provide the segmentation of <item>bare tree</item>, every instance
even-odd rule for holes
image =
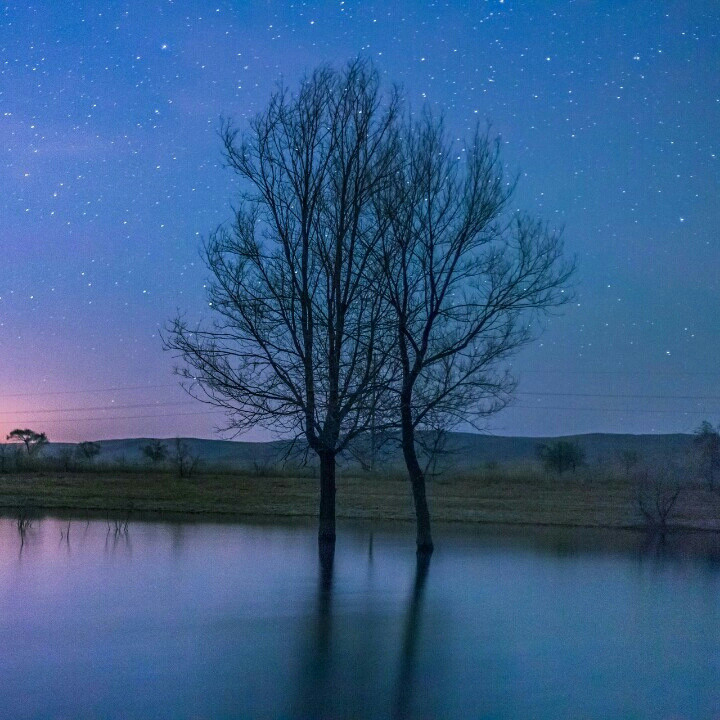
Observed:
[[[218,229],[204,245],[204,257],[210,273],[209,300],[217,318],[214,323],[191,328],[183,318],[176,319],[166,333],[165,346],[178,352],[185,365],[179,371],[192,395],[228,411],[228,429],[238,433],[261,426],[287,437],[303,437],[320,462],[319,540],[335,541],[335,458],[368,427],[371,405],[377,405],[376,388],[386,386],[389,372],[386,317],[376,250],[382,228],[371,201],[389,182],[394,168],[394,136],[398,105],[398,93],[382,96],[377,71],[358,59],[339,72],[323,66],[304,79],[295,95],[281,87],[243,135],[226,123],[221,133],[228,164],[245,184],[233,225]]]
[[[192,453],[189,445],[183,438],[175,437],[173,447],[173,455],[172,459],[180,478],[191,477],[196,470],[200,460],[199,455]]]
[[[45,433],[38,433],[30,429],[14,429],[8,434],[6,439],[10,441],[22,442],[25,445],[28,457],[33,455],[40,451],[48,442],[47,437]]]
[[[504,182],[498,144],[478,130],[461,153],[452,145],[441,122],[426,113],[419,122],[410,124],[399,148],[393,186],[376,202],[381,225],[387,225],[381,248],[389,303],[392,308],[397,355],[401,378],[397,393],[402,449],[412,488],[417,520],[417,544],[419,552],[433,549],[424,473],[418,459],[417,434],[440,417],[445,429],[464,421],[478,426],[482,419],[506,406],[516,383],[500,363],[534,336],[532,317],[564,301],[563,289],[572,274],[573,266],[563,261],[561,238],[542,224],[523,215],[506,213],[514,185]]]
[[[677,479],[677,470],[671,466],[652,471],[644,470],[636,474],[636,504],[646,526],[649,530],[664,532],[667,528],[669,519],[676,509],[677,502],[681,495],[682,487]]]

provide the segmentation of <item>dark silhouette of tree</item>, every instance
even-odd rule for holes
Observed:
[[[154,464],[162,463],[167,457],[168,452],[166,444],[160,440],[153,440],[141,448],[144,456],[150,460]]]
[[[175,319],[165,336],[166,348],[179,352],[186,389],[196,397],[228,411],[228,429],[239,433],[262,425],[285,437],[303,438],[320,460],[319,541],[335,542],[335,458],[366,430],[378,401],[377,388],[387,385],[389,342],[383,294],[377,286],[378,243],[382,229],[371,202],[388,183],[395,168],[394,132],[398,110],[398,94],[382,97],[377,72],[366,62],[356,60],[338,72],[324,66],[303,79],[297,94],[280,87],[243,135],[226,123],[221,132],[227,162],[244,184],[233,226],[219,228],[204,245],[204,258],[210,273],[209,300],[217,318],[214,323],[191,328],[183,318]]]
[[[584,463],[585,455],[583,450],[577,443],[563,440],[538,445],[537,453],[547,470],[553,470],[559,474],[571,469],[574,473],[578,466]]]
[[[6,439],[12,442],[21,442],[25,445],[28,457],[33,455],[40,451],[48,442],[47,437],[45,433],[38,433],[29,429],[14,429],[8,434]]]
[[[179,477],[191,477],[196,470],[200,459],[198,455],[191,452],[189,444],[178,436],[174,441],[173,448],[173,453],[172,460],[178,473]]]
[[[701,472],[708,485],[711,489],[714,487],[716,478],[720,472],[720,426],[716,429],[709,421],[704,420],[694,433],[694,445],[697,451]]]
[[[101,447],[100,443],[88,441],[83,441],[77,447],[78,456],[91,463],[101,452]]]
[[[418,550],[433,550],[424,472],[418,459],[417,432],[438,426],[446,429],[464,421],[475,425],[507,405],[516,382],[502,367],[502,361],[534,337],[533,318],[566,300],[564,289],[574,268],[562,260],[561,237],[527,216],[505,212],[515,187],[503,179],[498,143],[478,131],[461,153],[448,138],[442,122],[426,114],[403,133],[396,159],[394,183],[375,201],[383,232],[382,257],[388,302],[392,309],[393,333],[400,380],[396,389],[402,449],[412,488],[416,514]]]
[[[676,473],[672,467],[659,470],[651,471],[644,470],[637,474],[636,504],[639,511],[647,528],[655,532],[664,532],[668,526],[668,521],[676,509],[677,502],[681,495],[682,487],[675,477]]]

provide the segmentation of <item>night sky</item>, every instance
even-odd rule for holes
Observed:
[[[528,2],[513,0],[376,3],[352,0],[319,3],[243,2],[2,2],[0,19],[0,434],[27,425],[58,441],[147,436],[212,436],[224,417],[185,395],[172,374],[173,358],[162,350],[159,330],[180,308],[193,320],[208,312],[203,287],[206,273],[198,254],[200,238],[228,219],[237,184],[222,162],[218,130],[221,116],[232,116],[239,125],[262,109],[279,78],[294,86],[303,71],[327,61],[339,65],[359,54],[373,59],[386,81],[402,83],[411,109],[428,104],[446,112],[448,125],[458,138],[469,136],[476,121],[488,120],[501,136],[508,173],[520,175],[515,204],[564,229],[567,251],[578,260],[577,301],[550,320],[543,336],[512,361],[521,381],[514,405],[488,421],[490,432],[511,435],[552,435],[589,432],[690,432],[705,418],[720,423],[720,5],[717,0]]]

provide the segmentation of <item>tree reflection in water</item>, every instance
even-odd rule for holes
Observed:
[[[411,717],[411,701],[415,694],[415,667],[418,641],[420,629],[420,620],[422,616],[423,597],[429,571],[431,554],[418,552],[416,558],[416,570],[414,583],[407,609],[396,685],[392,718],[406,718]]]
[[[337,582],[334,576],[334,546],[320,549],[318,582],[311,624],[301,644],[301,662],[299,682],[290,717],[302,718],[351,717],[380,717],[407,718],[413,716],[413,700],[417,695],[416,671],[420,629],[423,612],[423,600],[430,564],[430,554],[417,554],[414,579],[401,623],[394,622],[395,615],[378,615],[376,611],[368,613],[355,606],[349,614],[337,605],[338,599],[333,597]],[[394,656],[387,644],[388,638],[396,634],[395,629],[400,633],[398,655]],[[390,672],[396,667],[394,679]]]

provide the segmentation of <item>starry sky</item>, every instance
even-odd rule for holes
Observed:
[[[222,161],[218,130],[221,117],[232,117],[239,126],[263,108],[278,79],[292,84],[322,61],[339,65],[358,54],[372,58],[387,83],[401,83],[412,109],[427,104],[446,113],[448,127],[460,140],[487,119],[502,139],[507,173],[520,177],[515,204],[563,229],[567,249],[578,263],[576,302],[548,320],[543,336],[511,361],[520,381],[515,403],[487,423],[491,432],[508,435],[554,435],[591,432],[690,432],[705,418],[720,423],[720,5],[716,0],[565,0],[462,0],[447,2],[336,0],[329,2],[54,1],[22,3],[9,0],[0,7],[0,431],[29,426],[58,441],[147,436],[214,436],[224,416],[186,396],[172,374],[173,358],[162,349],[159,331],[179,308],[192,320],[208,315],[203,285],[207,275],[198,253],[200,239],[228,218],[237,187]]]

